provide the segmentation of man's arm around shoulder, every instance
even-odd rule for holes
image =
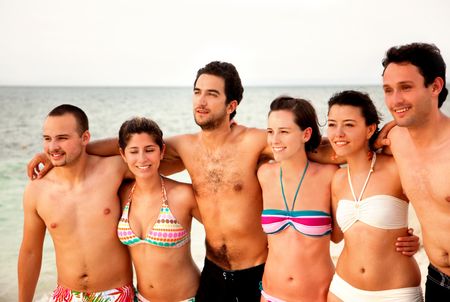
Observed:
[[[18,260],[18,302],[32,302],[41,267],[43,242],[44,242],[45,232],[46,227],[44,222],[38,214],[36,205],[37,203],[38,194],[36,194],[40,184],[36,181],[28,184],[25,190],[23,201],[24,216],[23,235],[22,243],[20,248]]]

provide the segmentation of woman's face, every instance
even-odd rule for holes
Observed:
[[[308,128],[303,131],[294,121],[294,114],[287,110],[277,110],[270,113],[268,120],[267,137],[267,141],[272,150],[276,161],[280,161],[288,159],[294,155],[299,151],[305,149],[305,144],[309,139],[311,135],[311,128]]]
[[[333,105],[330,109],[328,115],[328,120],[327,135],[336,154],[344,157],[363,149],[368,152],[369,146],[368,140],[373,134],[375,130],[374,125],[367,126],[365,119],[363,116],[360,108],[348,105]]]
[[[163,157],[163,151],[156,143],[152,136],[146,133],[132,134],[126,146],[121,153],[124,160],[127,163],[130,170],[136,177],[144,177],[158,172],[160,162]]]

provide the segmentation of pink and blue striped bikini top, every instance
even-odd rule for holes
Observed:
[[[314,210],[308,210],[294,211],[274,209],[266,209],[262,211],[261,222],[263,229],[266,234],[275,234],[291,226],[297,231],[304,235],[311,236],[323,236],[331,233],[331,215],[325,212]]]
[[[152,228],[149,230],[144,239],[142,239],[135,235],[129,223],[129,212],[135,187],[135,183],[129,196],[128,201],[124,207],[121,218],[119,222],[117,231],[119,239],[123,244],[131,246],[137,244],[144,243],[156,246],[168,248],[174,248],[181,247],[190,241],[190,234],[180,225],[178,221],[173,215],[169,207],[163,179],[161,177],[162,193],[162,204],[160,208],[158,217]]]
[[[311,236],[323,236],[331,233],[331,215],[325,212],[316,210],[302,210],[294,211],[295,202],[300,188],[310,162],[307,161],[296,191],[294,197],[291,209],[289,210],[284,191],[284,188],[282,180],[282,170],[280,165],[280,182],[283,200],[285,204],[286,210],[274,209],[263,209],[261,217],[261,222],[263,230],[266,234],[275,234],[291,226],[297,231],[304,235]]]

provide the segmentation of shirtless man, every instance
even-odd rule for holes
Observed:
[[[62,105],[53,109],[46,118],[43,129],[44,152],[55,168],[44,177],[29,183],[25,190],[23,202],[24,214],[23,240],[20,248],[18,264],[19,302],[32,302],[41,267],[42,251],[46,229],[48,229],[54,244],[56,259],[58,288],[53,293],[51,301],[91,301],[109,298],[109,301],[133,301],[134,293],[132,282],[132,272],[130,258],[126,247],[119,242],[116,231],[117,223],[120,217],[120,204],[117,193],[119,187],[128,170],[115,162],[123,160],[118,156],[105,158],[88,155],[85,150],[90,138],[88,127],[88,120],[83,110],[71,105]]]
[[[403,189],[414,207],[421,225],[425,250],[430,262],[426,284],[425,301],[450,301],[450,295],[450,188],[449,183],[450,171],[450,118],[439,109],[445,100],[448,93],[445,78],[446,66],[438,48],[429,44],[416,43],[389,49],[383,61],[384,70],[383,75],[383,85],[386,105],[390,111],[399,127],[394,128],[389,132],[390,146],[399,169]]]
[[[232,64],[224,62],[212,62],[199,70],[194,83],[193,106],[194,119],[201,129],[199,133],[176,136],[166,139],[166,153],[160,169],[165,175],[186,169],[190,176],[204,226],[206,235],[206,256],[196,300],[202,302],[243,301],[247,302],[260,301],[260,291],[259,287],[267,255],[267,239],[262,230],[260,219],[262,208],[262,200],[261,189],[256,175],[258,163],[266,157],[272,157],[272,151],[267,145],[267,136],[265,130],[250,128],[230,122],[236,114],[236,109],[242,99],[243,89],[238,72]],[[88,152],[106,156],[118,153],[117,140],[110,139],[89,144]],[[411,236],[398,238],[402,241],[398,251],[408,253],[416,245],[417,240]],[[318,155],[310,153],[309,157],[314,160],[333,157],[331,148],[324,148],[325,152]],[[40,159],[36,158],[30,162],[28,172],[30,176]],[[45,167],[37,176],[44,174],[49,167]]]
[[[165,160],[172,161],[181,161],[190,176],[206,232],[206,257],[196,301],[260,301],[259,284],[261,280],[267,253],[267,240],[260,224],[260,214],[262,210],[261,189],[256,175],[257,165],[262,153],[270,156],[271,150],[267,148],[265,131],[234,124],[230,127],[230,121],[236,113],[236,109],[243,96],[243,89],[238,72],[232,64],[221,62],[211,62],[198,71],[194,84],[193,109],[195,121],[202,129],[199,133],[176,136],[168,139],[167,143],[168,147]]]

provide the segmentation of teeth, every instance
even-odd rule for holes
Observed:
[[[339,142],[335,142],[335,145],[342,146],[342,145],[346,145],[347,143],[348,142],[340,141]]]
[[[283,147],[273,147],[272,149],[277,152],[279,152],[283,150],[285,148]]]
[[[146,169],[150,167],[150,165],[145,165],[147,166],[137,166],[138,169]]]
[[[396,114],[397,113],[401,113],[405,112],[409,110],[409,108],[403,108],[399,109],[395,109]]]

